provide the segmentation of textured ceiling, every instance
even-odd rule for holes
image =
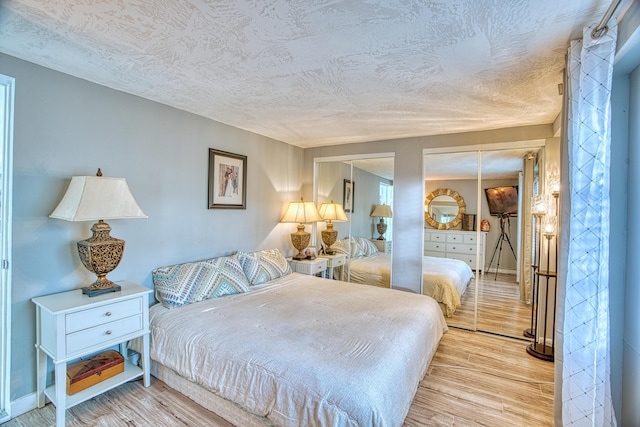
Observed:
[[[82,0],[3,0],[0,4],[0,51],[44,66],[298,146],[305,147],[528,125],[552,122],[560,111],[561,99],[558,92],[568,40],[580,37],[583,25],[599,22],[610,0],[371,0],[367,1],[311,0],[290,1],[278,0],[229,1],[199,0],[114,1]]]

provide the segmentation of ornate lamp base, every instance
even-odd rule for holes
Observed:
[[[333,229],[333,223],[329,222],[327,224],[327,228],[321,232],[322,239],[325,246],[324,250],[325,254],[329,255],[333,255],[337,252],[329,247],[336,242],[338,231]]]
[[[82,288],[82,293],[87,295],[90,297],[92,297],[107,293],[121,291],[121,286],[114,283],[113,286],[105,288],[92,288],[91,286]]]
[[[306,255],[302,251],[307,248],[310,242],[311,233],[305,232],[303,224],[299,224],[297,228],[298,231],[290,234],[293,247],[298,250],[297,254],[293,256],[293,259],[301,260],[306,259]]]
[[[387,229],[387,224],[385,223],[383,218],[380,218],[380,222],[377,225],[377,231],[378,231],[380,235],[377,240],[385,240],[384,235]]]
[[[77,245],[80,259],[85,267],[98,276],[97,280],[89,286],[82,288],[82,292],[90,297],[106,293],[120,291],[120,286],[107,279],[106,275],[117,267],[122,258],[124,250],[124,240],[111,237],[109,234],[111,227],[102,220],[92,226],[93,235],[88,239],[78,242]]]

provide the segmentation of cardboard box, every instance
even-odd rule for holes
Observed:
[[[99,354],[91,358],[74,363],[67,366],[67,394],[72,395],[91,386],[114,376],[120,373],[124,372],[124,358],[120,353],[114,350],[110,350]]]

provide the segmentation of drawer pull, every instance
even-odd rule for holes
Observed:
[[[108,317],[109,317],[113,314],[109,311],[104,314]]]
[[[112,331],[111,330],[107,330],[106,333],[106,335],[111,335],[112,333]]]

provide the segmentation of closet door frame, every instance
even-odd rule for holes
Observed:
[[[476,212],[481,212],[482,180],[482,152],[505,150],[520,149],[540,149],[545,147],[546,143],[546,139],[535,139],[537,140],[510,142],[481,144],[431,148],[427,148],[423,149],[423,170],[422,183],[424,187],[426,181],[425,160],[425,156],[432,154],[440,154],[470,152],[476,152],[477,158],[477,195]],[[479,274],[475,274],[474,310],[473,323],[472,327],[449,325],[477,332],[492,332],[478,329],[478,306],[479,284]],[[480,215],[476,215],[476,232],[478,236],[476,240],[476,267],[479,263],[480,241],[479,235],[480,231]]]

